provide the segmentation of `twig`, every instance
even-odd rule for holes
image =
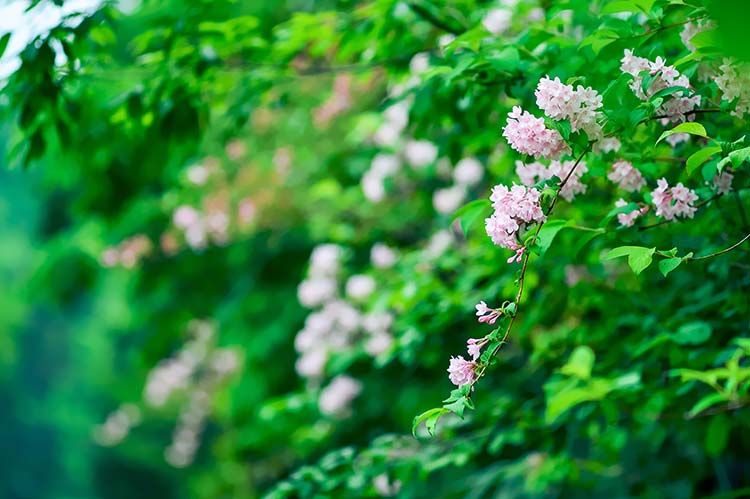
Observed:
[[[698,257],[692,257],[685,259],[692,261],[701,260],[715,257],[723,254],[733,250],[739,246],[747,240],[750,239],[750,234],[748,234],[739,241],[733,245],[720,251],[706,255]]]
[[[514,313],[510,315],[510,318],[504,334],[499,344],[495,346],[487,360],[476,374],[471,384],[472,388],[484,374],[490,362],[497,354],[506,341],[518,314],[518,308],[523,294],[525,275],[530,257],[530,251],[527,250],[524,254],[521,271],[518,281],[520,285],[515,299],[516,309]],[[553,209],[560,195],[560,193],[584,157],[591,149],[593,143],[590,143],[584,151],[579,155],[571,169],[562,181],[550,205],[546,211],[545,216],[549,216]],[[536,230],[531,240],[536,240],[540,231],[545,223],[537,224]]]

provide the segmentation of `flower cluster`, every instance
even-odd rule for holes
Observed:
[[[476,361],[468,361],[463,358],[463,356],[459,356],[455,357],[451,356],[448,370],[450,381],[457,386],[461,386],[472,383],[475,379],[477,365]]]
[[[667,220],[672,220],[676,217],[684,217],[693,218],[696,208],[692,205],[698,198],[695,192],[691,189],[686,188],[681,182],[670,188],[665,178],[662,178],[657,181],[657,188],[651,194],[653,202],[656,208],[655,215],[664,217]]]
[[[122,241],[118,245],[109,247],[105,249],[101,256],[101,264],[106,267],[113,267],[119,265],[129,269],[135,267],[140,261],[144,257],[150,254],[153,248],[151,241],[148,237],[142,234],[138,234]]]
[[[137,405],[131,403],[127,403],[121,405],[117,410],[109,414],[104,423],[93,428],[93,438],[99,445],[106,446],[113,446],[118,444],[126,438],[132,428],[138,425],[141,421],[141,411]]]
[[[722,173],[715,176],[712,180],[712,186],[717,193],[724,195],[728,194],[732,189],[732,185],[733,175],[725,171],[722,172]]]
[[[482,164],[476,159],[471,157],[467,157],[460,160],[455,166],[452,172],[452,177],[454,184],[448,187],[437,189],[433,194],[433,206],[438,213],[446,215],[452,214],[459,208],[466,198],[468,189],[472,186],[477,184],[482,178],[484,171]],[[446,170],[450,168],[450,164],[448,162]]]
[[[338,375],[321,391],[318,401],[319,410],[324,415],[336,417],[344,417],[349,414],[351,402],[355,399],[362,390],[362,386],[360,382],[346,375]]]
[[[653,61],[633,55],[633,51],[626,49],[621,60],[621,71],[634,77],[630,87],[638,98],[647,102],[653,95],[662,90],[672,87],[679,87],[690,88],[690,83],[688,77],[679,73],[673,66],[668,66],[663,58],[658,57]],[[664,98],[664,102],[657,110],[657,114],[666,117],[661,121],[665,124],[669,122],[685,122],[688,114],[701,104],[701,95],[683,96],[679,91]],[[643,87],[643,79],[641,75],[644,71],[655,78],[645,90]]]
[[[393,267],[398,260],[399,256],[397,251],[383,243],[376,243],[371,247],[370,258],[371,262],[374,267],[380,269],[387,269]]]
[[[305,307],[318,309],[308,315],[303,328],[296,335],[294,345],[299,355],[295,367],[298,374],[318,385],[324,376],[326,364],[333,354],[351,351],[356,345],[362,345],[363,350],[374,357],[391,349],[394,340],[390,332],[394,318],[390,313],[377,311],[365,313],[358,308],[375,291],[376,283],[370,275],[357,274],[348,278],[343,286],[348,300],[339,295],[341,264],[343,249],[337,245],[325,244],[315,248],[311,255],[307,278],[299,284],[298,290],[299,300]],[[348,412],[347,407],[360,391],[359,382],[343,375],[336,378],[320,392],[318,402],[321,413],[333,416],[345,416]],[[372,248],[372,259],[378,261],[379,268],[386,268],[394,265],[398,256],[395,251],[380,243]]]
[[[510,28],[513,16],[513,11],[506,9],[497,8],[489,10],[481,22],[485,29],[494,35],[498,36],[502,34]]]
[[[484,174],[484,168],[477,158],[470,157],[459,160],[456,164],[452,173],[453,179],[456,185],[460,185],[468,187],[475,185],[480,182]]]
[[[730,113],[738,118],[742,118],[746,113],[750,113],[750,64],[738,64],[728,59],[724,59],[723,63],[719,68],[719,73],[715,80],[716,84],[723,94],[722,99],[728,102],[736,101],[735,109]]]
[[[230,220],[226,211],[222,209],[216,209],[203,213],[188,205],[181,205],[174,210],[172,220],[175,227],[183,232],[184,238],[188,245],[194,249],[203,249],[207,247],[210,240],[219,245],[226,245],[229,239],[229,230]]]
[[[410,106],[409,100],[404,99],[387,108],[383,114],[385,119],[375,133],[373,139],[376,144],[382,146],[392,146],[397,143],[408,123],[408,118]]]
[[[478,322],[483,323],[487,323],[493,325],[497,320],[497,319],[503,315],[502,309],[495,309],[488,307],[484,301],[481,301],[475,306],[476,310],[476,314],[478,318]]]
[[[217,391],[229,376],[238,370],[240,363],[237,353],[231,348],[219,348],[215,346],[216,333],[213,324],[203,320],[193,320],[188,325],[189,340],[174,355],[161,361],[149,372],[143,392],[145,405],[158,409],[173,401],[180,401],[180,411],[171,444],[164,451],[165,460],[174,467],[184,467],[192,462],[200,442],[200,437]],[[124,439],[131,428],[141,421],[141,410],[135,404],[125,404],[107,418],[104,424],[94,428],[94,438],[100,445],[115,445]]]
[[[410,140],[405,144],[403,152],[405,160],[412,168],[419,169],[423,168],[434,162],[437,159],[438,153],[437,147],[432,143],[425,140]]]
[[[539,81],[535,93],[537,105],[547,116],[556,121],[569,120],[572,132],[583,130],[592,141],[602,137],[602,128],[598,121],[603,114],[597,110],[602,107],[602,96],[590,87],[579,85],[575,88],[571,85],[563,84],[557,76],[552,80],[548,77],[544,77]]]
[[[503,135],[508,141],[512,148],[522,154],[527,154],[537,158],[556,159],[565,154],[570,153],[570,149],[559,132],[546,127],[543,118],[538,118],[516,106],[514,106],[507,119],[506,125],[503,129]]]
[[[647,205],[643,207],[627,213],[621,213],[617,214],[617,218],[619,223],[624,226],[629,227],[634,225],[635,219],[644,214],[650,209]],[[618,208],[626,206],[630,204],[621,198],[615,202],[615,207]]]
[[[647,183],[639,170],[633,167],[632,163],[621,159],[617,161],[613,164],[612,169],[607,176],[609,180],[616,184],[622,189],[629,192],[639,191]]]
[[[372,202],[379,202],[383,200],[386,194],[384,181],[388,178],[391,177],[397,173],[401,167],[401,162],[399,158],[392,154],[380,153],[373,158],[369,169],[362,177],[361,184],[365,197]]]
[[[513,185],[510,189],[504,185],[498,185],[493,187],[490,199],[495,212],[485,220],[485,228],[488,235],[496,245],[513,250],[517,253],[509,259],[508,263],[520,260],[525,248],[520,245],[517,239],[518,232],[524,229],[528,223],[543,223],[546,219],[540,205],[540,193],[536,189],[518,185]]]
[[[561,161],[554,160],[550,162],[549,168],[540,162],[536,162],[525,164],[520,161],[516,161],[516,173],[520,177],[522,184],[530,187],[534,185],[538,182],[556,177],[561,181],[567,178],[565,185],[560,190],[560,195],[569,202],[573,200],[575,196],[586,192],[587,186],[581,182],[581,176],[588,171],[586,163],[581,160],[576,167],[576,162],[571,160]]]

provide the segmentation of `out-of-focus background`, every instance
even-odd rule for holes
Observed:
[[[0,497],[8,499],[374,497],[630,498],[750,497],[748,244],[706,261],[685,263],[665,277],[654,266],[635,277],[623,259],[603,261],[604,251],[627,244],[705,254],[727,248],[747,233],[748,183],[745,159],[733,163],[734,187],[716,195],[716,164],[747,129],[745,119],[727,112],[745,101],[717,89],[716,76],[725,56],[745,57],[738,45],[719,42],[702,0],[555,1],[467,0],[121,0],[0,0],[0,401]],[[495,307],[516,295],[518,268],[505,263],[510,253],[492,244],[482,226],[492,185],[514,183],[518,155],[507,146],[501,130],[513,105],[535,110],[534,87],[546,73],[592,86],[604,95],[604,110],[638,132],[621,133],[622,151],[604,150],[588,156],[587,194],[557,206],[558,223],[541,256],[531,258],[514,334],[472,396],[477,409],[443,416],[432,439],[423,424],[411,432],[415,416],[443,402],[453,388],[447,374],[450,356],[464,354],[467,339],[491,330],[475,321],[474,306],[483,299]],[[687,138],[677,145],[652,145],[666,125],[644,119],[661,105],[637,100],[619,66],[625,49],[678,65],[715,114],[699,116],[725,149],[691,177],[674,167],[706,144]],[[628,157],[653,185],[661,175],[695,188],[706,206],[692,219],[646,231],[617,226],[613,202],[623,195],[606,178],[613,161]]]

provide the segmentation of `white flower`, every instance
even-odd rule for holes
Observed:
[[[413,75],[418,75],[425,72],[429,69],[429,54],[425,52],[421,52],[414,55],[409,64],[410,70]]]
[[[379,153],[372,160],[369,171],[383,177],[392,176],[399,171],[401,164],[397,156],[391,154]]]
[[[205,184],[208,179],[209,175],[209,170],[205,166],[198,164],[189,167],[187,171],[187,177],[188,181],[195,185],[201,185]]]
[[[312,308],[322,304],[335,296],[336,292],[336,282],[333,278],[319,277],[314,277],[301,282],[298,287],[298,298],[300,303],[307,308]]]
[[[368,170],[362,177],[361,184],[364,196],[372,203],[377,203],[383,200],[386,194],[383,176],[372,170]]]
[[[186,229],[191,226],[196,224],[200,219],[200,215],[197,210],[196,210],[190,206],[184,205],[180,205],[173,213],[173,223],[177,228]]]
[[[346,295],[355,300],[365,300],[375,290],[375,281],[371,276],[365,275],[353,275],[347,280],[346,287]]]
[[[368,354],[374,357],[389,350],[393,344],[394,341],[392,336],[388,333],[384,332],[380,332],[370,337],[366,342],[364,348]]]
[[[433,195],[433,205],[436,211],[444,215],[449,215],[456,211],[461,205],[465,198],[466,194],[464,186],[460,185],[455,185],[448,188],[436,190]]]
[[[305,352],[297,361],[295,364],[295,369],[300,376],[307,378],[316,378],[322,376],[328,356],[326,352],[322,349],[314,349]]]
[[[188,226],[185,232],[185,238],[189,246],[194,249],[204,249],[207,245],[207,236],[205,228],[202,223],[193,223],[195,224]]]
[[[387,332],[390,328],[393,322],[393,317],[390,313],[376,312],[375,312],[364,315],[362,322],[362,326],[364,330],[373,335],[376,335],[380,333]]]
[[[431,237],[425,250],[426,254],[432,258],[436,258],[442,255],[452,244],[454,240],[453,236],[449,230],[440,230]]]
[[[404,155],[408,164],[414,168],[422,168],[432,163],[436,160],[438,151],[435,145],[428,141],[408,141],[404,148]]]
[[[469,157],[461,160],[457,163],[453,172],[453,178],[456,184],[468,186],[472,186],[478,183],[483,178],[484,169],[481,163],[476,158]]]
[[[391,122],[384,122],[378,129],[372,138],[377,145],[386,147],[395,145],[400,137],[403,129]]]
[[[371,263],[377,268],[384,269],[392,267],[398,259],[398,253],[383,243],[376,243],[371,250]]]
[[[325,244],[315,247],[310,258],[310,275],[317,276],[330,276],[335,274],[339,268],[339,260],[341,256],[341,248],[334,244]]]
[[[344,416],[349,410],[351,402],[361,392],[362,386],[360,382],[346,375],[340,375],[333,379],[330,384],[321,391],[318,403],[320,413],[330,416]]]
[[[483,26],[491,33],[497,36],[499,36],[509,28],[511,24],[512,12],[505,9],[491,9],[482,20]]]
[[[388,107],[383,114],[387,121],[394,127],[400,131],[404,129],[408,123],[410,103],[408,99],[403,99]]]

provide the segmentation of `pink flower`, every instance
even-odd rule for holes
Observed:
[[[484,301],[480,301],[475,307],[477,311],[476,314],[479,317],[478,322],[483,323],[494,324],[498,318],[502,315],[502,311],[498,309],[489,308]]]
[[[542,109],[547,116],[557,121],[568,119],[571,125],[571,131],[576,132],[580,130],[584,130],[590,139],[594,140],[602,136],[602,128],[597,121],[601,116],[601,112],[597,111],[602,105],[602,97],[590,87],[584,87],[580,85],[574,90],[573,86],[564,84],[557,77],[552,81],[547,76],[539,81],[535,93],[537,105]]]
[[[676,217],[684,217],[693,218],[696,208],[692,205],[698,198],[694,190],[686,188],[682,183],[678,183],[675,187],[670,188],[665,178],[662,178],[657,181],[657,188],[651,194],[653,202],[656,208],[656,215],[664,217],[667,220],[672,220]]]
[[[633,167],[633,165],[629,162],[621,159],[615,162],[613,165],[612,171],[608,174],[607,178],[618,185],[622,189],[630,192],[639,191],[646,183],[646,182],[640,171]]]
[[[634,225],[634,220],[638,217],[644,214],[648,211],[649,207],[645,205],[643,208],[637,209],[632,211],[628,213],[619,213],[617,216],[618,222],[622,225],[628,227]],[[628,204],[624,199],[619,199],[615,204],[616,207],[622,207]]]
[[[479,339],[471,338],[467,341],[467,352],[472,358],[474,362],[480,357],[481,353],[481,348],[487,344],[489,340],[483,338]]]
[[[726,172],[724,172],[712,178],[712,183],[713,187],[717,192],[719,194],[728,194],[732,189],[732,185],[733,175]]]
[[[587,167],[585,162],[580,162],[569,178],[568,174],[577,163],[570,161],[551,161],[549,167],[545,167],[541,162],[534,162],[526,165],[520,161],[516,161],[516,171],[524,185],[531,186],[541,181],[556,177],[561,181],[567,177],[567,181],[560,191],[560,195],[569,202],[573,200],[576,195],[586,192],[587,186],[581,182],[581,176],[588,171]]]
[[[540,223],[546,220],[539,203],[540,192],[533,188],[528,188],[514,184],[510,189],[504,185],[498,185],[493,188],[490,198],[495,212],[489,218],[485,219],[485,228],[488,235],[496,245],[516,251],[516,255],[507,262],[520,260],[520,256],[523,252],[523,248],[518,242],[516,236],[519,231],[525,228],[526,224],[534,222]]]
[[[641,57],[634,56],[632,51],[626,49],[622,60],[620,69],[634,77],[630,87],[638,98],[647,102],[653,95],[664,89],[676,86],[690,88],[690,83],[688,77],[679,73],[673,66],[667,66],[664,58],[658,57],[653,62]],[[661,121],[665,124],[669,122],[686,122],[686,115],[701,103],[701,95],[695,95],[687,97],[678,92],[665,97],[661,106],[657,109],[656,114],[668,116]],[[651,75],[656,75],[654,81],[644,90],[642,84],[642,78],[640,74],[646,70]]]
[[[468,361],[463,358],[463,356],[453,357],[451,356],[448,370],[450,381],[457,386],[461,386],[472,383],[475,378],[475,370],[478,364],[474,361]]]
[[[542,157],[546,159],[558,159],[562,154],[570,153],[570,149],[557,130],[551,130],[546,127],[542,118],[538,118],[523,110],[519,106],[514,106],[507,119],[506,125],[503,129],[503,135],[508,141],[512,148],[522,154],[528,154],[537,158]]]

